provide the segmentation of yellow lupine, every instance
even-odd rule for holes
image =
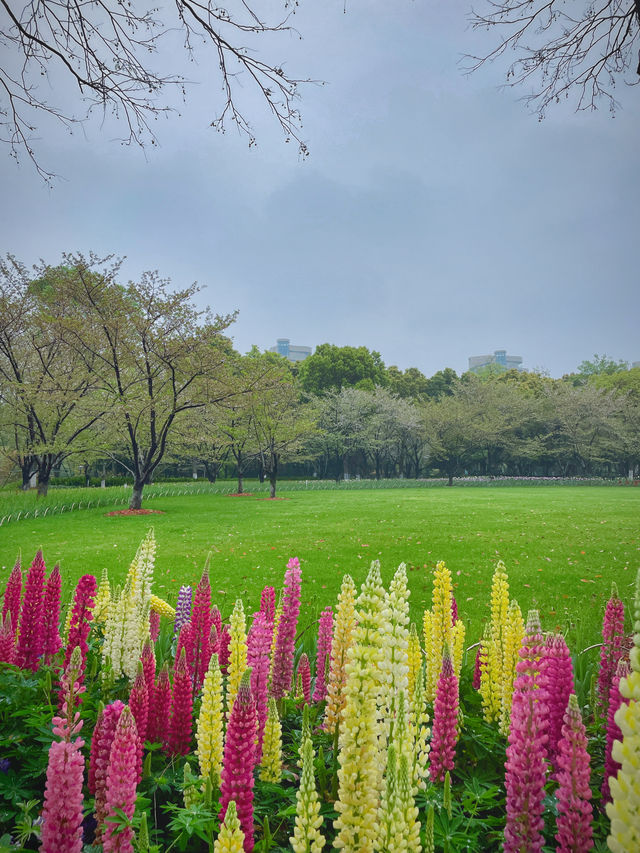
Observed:
[[[423,629],[425,645],[426,667],[426,680],[425,684],[428,701],[433,702],[435,695],[437,683],[441,668],[444,650],[452,647],[453,634],[452,621],[452,591],[451,574],[444,561],[439,561],[436,565],[433,575],[432,609],[425,612],[423,620]]]
[[[425,667],[423,666],[418,673],[409,709],[409,726],[413,747],[412,761],[410,767],[410,778],[414,795],[421,789],[426,789],[427,766],[430,749],[429,742],[431,731],[428,725],[429,721],[426,698],[425,685]]]
[[[356,623],[355,606],[355,585],[350,575],[346,574],[343,579],[337,605],[331,655],[329,676],[327,686],[327,701],[324,722],[325,729],[330,733],[334,733],[345,703],[345,693],[347,654],[352,642],[353,631]]]
[[[175,619],[175,609],[167,602],[160,598],[156,594],[151,594],[150,605],[153,611],[170,620]]]
[[[280,781],[282,773],[282,732],[275,697],[270,697],[268,703],[268,712],[264,731],[260,775],[260,780],[276,783]]]
[[[101,580],[98,589],[93,610],[93,621],[97,623],[105,623],[108,616],[111,598],[111,594],[107,568],[103,567],[101,575]]]
[[[503,561],[498,561],[492,578],[491,597],[491,619],[483,640],[483,652],[481,658],[481,691],[485,719],[489,722],[499,719],[501,715],[503,688],[509,668],[506,663],[505,648],[509,602],[509,591],[508,578]]]
[[[509,730],[510,717],[514,682],[516,675],[516,665],[519,659],[519,651],[523,641],[525,628],[523,618],[517,602],[512,600],[509,606],[505,636],[503,670],[502,676],[501,705],[499,729],[502,734],[507,735]]]
[[[374,560],[356,603],[357,624],[353,631],[353,642],[349,650],[346,671],[345,706],[341,716],[339,734],[339,788],[335,808],[339,815],[333,824],[337,834],[334,845],[355,853],[373,850],[378,834],[378,811],[382,770],[380,766],[379,740],[380,730],[377,705],[380,682],[376,672],[381,655],[381,647],[385,640],[383,629],[386,620],[384,615],[385,593],[381,583],[379,565]]]
[[[408,692],[409,696],[413,695],[417,676],[422,666],[422,651],[415,623],[411,623],[408,641]]]
[[[226,704],[227,716],[230,716],[234,701],[243,675],[247,667],[247,641],[246,622],[243,603],[241,599],[237,599],[230,620],[229,662],[228,667]]]
[[[619,687],[622,697],[629,701],[621,704],[615,715],[615,721],[622,733],[622,741],[613,741],[612,758],[621,765],[616,777],[609,777],[612,800],[606,807],[607,814],[611,821],[611,831],[607,841],[610,850],[614,853],[628,853],[640,850],[640,568],[636,577],[634,633],[633,639],[634,645],[630,653],[631,671],[629,677],[621,678]]]
[[[214,785],[218,786],[220,782],[220,775],[223,757],[223,698],[222,677],[217,654],[212,654],[204,681],[201,707],[196,727],[197,753],[201,775],[205,780],[208,776]]]
[[[313,764],[314,755],[311,737],[306,737],[303,742],[301,750],[302,756],[302,772],[296,796],[296,813],[293,836],[289,838],[294,853],[320,853],[325,845],[325,839],[320,830],[323,821],[320,812],[320,804],[315,784]]]
[[[214,844],[214,853],[243,853],[244,849],[244,834],[240,826],[240,822],[237,816],[236,804],[234,800],[230,800],[227,807],[224,821],[222,825],[218,836]]]

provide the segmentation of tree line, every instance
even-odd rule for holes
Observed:
[[[53,476],[71,463],[125,472],[132,482],[131,509],[141,506],[144,487],[162,470],[197,464],[213,482],[222,472],[236,475],[239,492],[248,473],[269,480],[273,497],[282,472],[326,478],[447,476],[451,484],[457,475],[624,476],[637,470],[640,462],[640,369],[602,357],[583,362],[575,373],[556,380],[539,373],[493,370],[459,376],[448,367],[427,378],[418,368],[386,367],[380,354],[363,347],[338,347],[324,343],[300,365],[256,348],[243,356],[235,350],[227,333],[236,315],[218,315],[196,307],[197,286],[176,290],[156,273],[145,273],[138,282],[121,283],[119,259],[66,254],[58,266],[42,264],[30,271],[11,255],[0,262],[0,452],[5,480],[18,473],[25,489],[36,476],[39,493],[45,495]]]

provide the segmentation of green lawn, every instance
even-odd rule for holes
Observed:
[[[452,571],[460,613],[467,623],[467,643],[478,640],[487,611],[493,567],[499,558],[506,563],[512,592],[524,610],[539,607],[545,629],[571,628],[572,640],[584,645],[598,640],[602,608],[614,579],[626,603],[630,602],[636,571],[640,563],[640,490],[628,487],[525,487],[289,492],[276,502],[252,497],[237,498],[214,494],[155,498],[147,507],[165,512],[162,516],[106,518],[104,508],[13,522],[0,528],[0,577],[4,582],[19,550],[26,563],[41,546],[48,566],[60,561],[67,598],[79,575],[108,567],[111,580],[120,581],[147,527],[154,525],[158,546],[154,590],[174,604],[180,583],[196,583],[208,550],[213,552],[211,576],[214,596],[225,618],[240,595],[249,613],[258,606],[260,591],[266,583],[279,587],[288,557],[298,555],[303,567],[303,619],[310,621],[325,604],[334,603],[345,571],[361,584],[371,559],[379,559],[387,583],[399,562],[408,564],[413,618],[418,622],[431,594],[430,569],[443,558]]]

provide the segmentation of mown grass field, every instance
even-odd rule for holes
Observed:
[[[160,497],[148,502],[148,508],[164,512],[160,516],[106,517],[107,507],[14,522],[0,528],[0,577],[4,582],[19,551],[25,564],[41,546],[48,566],[60,562],[64,581],[63,595],[67,600],[78,577],[87,571],[98,576],[105,565],[112,581],[121,581],[138,544],[150,525],[154,527],[158,544],[154,591],[174,604],[180,584],[197,582],[208,551],[212,552],[211,576],[214,596],[225,618],[229,615],[236,597],[242,595],[247,609],[257,608],[261,589],[266,583],[279,587],[288,557],[299,555],[303,568],[303,622],[310,622],[325,605],[335,603],[343,574],[348,571],[361,584],[371,559],[380,559],[385,582],[400,562],[408,564],[413,618],[419,623],[431,591],[430,569],[442,558],[452,570],[459,609],[467,624],[467,644],[478,641],[488,609],[491,577],[497,559],[506,563],[512,592],[525,612],[532,607],[540,608],[544,628],[568,630],[573,648],[598,642],[602,610],[613,580],[629,604],[640,559],[640,490],[626,487],[539,487],[404,489],[290,492],[274,502],[260,496],[238,498],[215,494]]]

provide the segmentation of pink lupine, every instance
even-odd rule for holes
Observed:
[[[149,622],[150,638],[153,643],[157,642],[160,632],[160,613],[154,610],[150,610],[149,617]]]
[[[454,672],[452,661],[449,652],[445,651],[442,668],[437,685],[434,703],[433,725],[430,755],[430,777],[433,782],[443,781],[447,770],[451,771],[454,767],[456,745],[458,737],[457,728],[458,721],[459,689],[458,679]]]
[[[333,632],[333,614],[331,606],[325,608],[320,616],[318,632],[316,662],[316,678],[314,691],[312,701],[317,702],[323,701],[326,697],[327,688],[326,683],[326,678],[331,655],[332,640]]]
[[[57,563],[46,582],[44,594],[44,606],[43,610],[44,628],[44,649],[45,661],[48,665],[63,645],[59,632],[60,610],[61,578],[59,567]]]
[[[181,626],[176,647],[175,659],[176,663],[179,659],[183,648],[185,652],[185,660],[190,677],[193,679],[194,667],[194,637],[191,622],[187,621]]]
[[[264,614],[267,621],[273,622],[275,615],[275,588],[272,586],[267,586],[263,588],[261,595],[260,611]]]
[[[20,616],[19,628],[15,659],[16,664],[22,668],[36,670],[44,648],[43,614],[44,600],[45,564],[43,558],[42,551],[38,552],[28,571],[24,588],[24,594]]]
[[[229,645],[230,647],[230,632],[229,627],[226,623],[221,630],[219,642],[219,663],[222,674],[226,677],[230,654]]]
[[[288,563],[284,579],[284,591],[282,615],[279,622],[275,649],[271,693],[279,701],[291,688],[293,672],[295,641],[300,604],[301,588],[301,571],[298,558],[293,557]]]
[[[273,630],[273,622],[267,620],[263,611],[259,611],[254,615],[254,620],[248,635],[247,665],[251,670],[251,690],[256,703],[258,726],[258,737],[257,758],[259,762],[262,752],[262,742],[268,709],[268,685],[270,662],[270,654]]]
[[[150,707],[148,722],[147,739],[154,743],[163,743],[167,733],[170,713],[171,691],[171,684],[167,664],[165,663],[160,671],[155,683],[153,695],[154,699],[153,703]]]
[[[200,581],[196,589],[191,616],[193,659],[193,688],[196,693],[202,686],[209,663],[210,657],[209,640],[212,621],[211,616],[211,589],[207,565],[204,570]]]
[[[147,691],[148,703],[150,710],[153,706],[153,700],[155,683],[156,663],[154,648],[152,640],[147,639],[144,644],[141,659],[146,687]]]
[[[615,720],[615,715],[620,706],[624,702],[628,704],[628,700],[622,697],[619,687],[621,678],[627,678],[630,674],[630,665],[628,660],[623,658],[619,662],[611,685],[609,697],[605,752],[604,775],[601,791],[603,806],[611,800],[609,784],[609,779],[617,775],[620,764],[613,759],[612,754],[614,740],[622,741],[622,733]]]
[[[79,646],[82,659],[80,673],[80,682],[84,679],[88,649],[87,641],[93,617],[93,610],[97,588],[97,581],[93,575],[88,574],[82,576],[78,582],[74,595],[73,604],[64,661],[65,669],[75,646]]]
[[[20,559],[18,559],[15,564],[13,569],[9,576],[5,589],[3,603],[2,618],[5,619],[9,612],[11,616],[11,623],[15,636],[19,622],[22,587],[22,576]]]
[[[9,611],[4,618],[0,618],[0,663],[14,663],[15,657],[15,636],[12,624],[11,614]]]
[[[307,705],[311,705],[311,675],[309,659],[306,653],[302,653],[298,662],[297,677],[299,680],[300,688],[304,701]]]
[[[219,649],[220,637],[216,625],[212,623],[211,627],[209,639],[209,647],[211,655],[219,653]]]
[[[250,853],[254,846],[253,805],[254,770],[256,763],[256,753],[257,717],[256,708],[250,685],[250,674],[247,670],[243,676],[231,713],[225,741],[223,765],[221,773],[220,822],[224,820],[228,804],[233,799],[236,804],[238,817],[244,834],[244,850]]]
[[[220,611],[218,607],[214,605],[211,610],[211,622],[213,626],[215,626],[218,638],[219,638],[222,632],[222,620]]]
[[[455,624],[458,618],[458,611],[457,602],[455,597],[452,593],[451,598],[451,617],[452,625],[456,625]]]
[[[136,728],[138,740],[137,747],[137,784],[142,780],[142,766],[144,750],[144,745],[147,734],[147,725],[149,706],[147,688],[141,664],[139,664],[139,669],[131,689],[129,697],[129,707],[136,723]]]
[[[472,685],[474,689],[479,690],[481,685],[481,676],[482,668],[481,670],[482,652],[482,644],[479,643],[475,659],[473,678]]]
[[[189,754],[192,734],[192,685],[187,666],[184,648],[175,666],[169,718],[169,727],[165,744],[165,749],[169,755],[184,755]]]
[[[83,818],[83,780],[85,761],[80,750],[84,742],[78,738],[74,741],[56,741],[51,744],[48,761],[43,813],[42,840],[40,848],[41,853],[81,853],[83,844],[82,822]]]
[[[605,717],[607,712],[607,705],[611,683],[615,674],[618,662],[624,655],[624,605],[618,596],[615,582],[612,586],[611,596],[606,605],[602,629],[603,643],[600,650],[600,668],[597,687],[599,708]]]
[[[92,740],[88,782],[89,792],[95,795],[95,810],[96,828],[95,843],[100,844],[105,829],[107,785],[107,777],[110,754],[118,722],[125,706],[120,700],[116,700],[104,708],[98,717]]]
[[[575,694],[571,694],[565,714],[557,761],[558,767],[557,777],[558,787],[556,794],[558,808],[556,842],[557,853],[587,853],[593,846],[592,808],[591,801],[589,758],[585,729]]]
[[[53,733],[63,739],[51,744],[48,760],[43,815],[42,841],[40,849],[43,853],[80,853],[82,848],[83,794],[84,758],[81,752],[84,741],[78,736],[83,723],[75,709],[75,693],[85,690],[76,680],[80,659],[79,650],[62,677],[63,698],[62,715],[53,717]]]
[[[547,637],[545,652],[540,662],[540,673],[538,681],[539,687],[544,693],[544,699],[547,715],[547,756],[555,768],[556,758],[569,696],[574,692],[574,681],[571,655],[563,636],[557,634]]]
[[[546,770],[546,751],[545,710],[542,693],[537,684],[539,672],[539,662],[544,650],[544,643],[537,611],[530,611],[524,638],[519,654],[520,660],[516,666],[517,674],[514,685],[508,742],[505,780],[507,817],[504,835],[504,853],[539,853],[543,846],[543,807]]]
[[[129,707],[125,706],[118,721],[110,753],[107,775],[106,808],[107,817],[116,816],[116,810],[121,810],[130,821],[133,817],[135,808],[137,783],[136,770],[137,755],[136,750],[138,739],[135,721]],[[129,826],[119,826],[115,823],[108,821],[103,838],[103,853],[133,853],[133,829]]]

